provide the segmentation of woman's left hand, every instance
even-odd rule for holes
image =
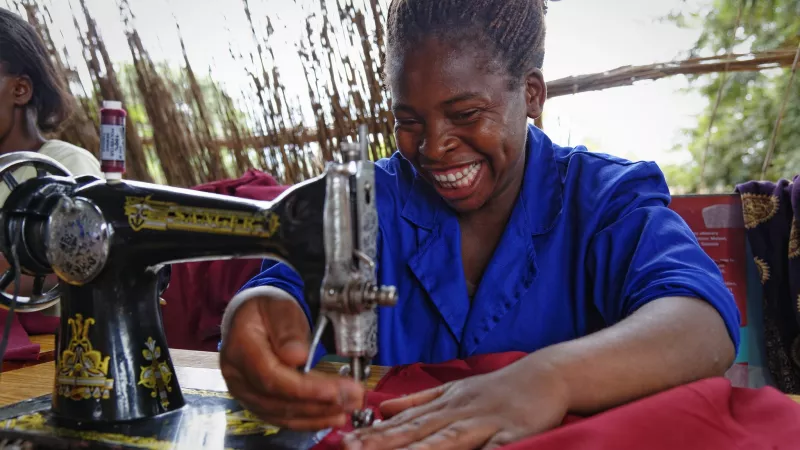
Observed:
[[[564,383],[555,371],[543,367],[533,368],[524,360],[499,371],[446,384],[440,387],[383,403],[380,408],[383,415],[391,418],[370,428],[355,431],[344,439],[345,449],[394,449],[399,448],[447,450],[454,449],[494,449],[559,426],[568,411],[568,393]]]

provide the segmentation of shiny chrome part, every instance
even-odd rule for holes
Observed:
[[[54,159],[35,152],[15,152],[1,155],[0,156],[0,176],[7,185],[13,183],[11,179],[7,179],[7,175],[25,166],[33,166],[37,171],[37,176],[41,176],[48,174],[60,176],[71,177],[72,175],[66,167]],[[9,189],[14,189],[10,185]]]
[[[309,348],[308,357],[303,370],[304,373],[308,373],[311,369],[311,368],[316,350],[318,347],[326,327],[329,322],[328,317],[321,313],[315,328],[312,341]]]
[[[375,422],[374,412],[370,409],[364,409],[353,412],[351,417],[354,428],[363,428],[367,427],[372,426]]]
[[[304,370],[309,371],[315,351],[328,324],[333,326],[336,355],[350,359],[350,364],[342,368],[341,374],[361,383],[368,378],[371,359],[377,354],[377,306],[395,306],[398,297],[395,287],[377,285],[376,270],[378,229],[378,217],[375,205],[375,179],[374,164],[368,160],[367,151],[368,147],[366,127],[359,130],[359,143],[345,143],[341,145],[342,163],[329,163],[326,169],[326,190],[324,220],[324,240],[326,260],[326,272],[322,283],[320,317],[316,325],[309,355]],[[368,426],[373,421],[372,410],[354,412],[353,420],[355,427]]]
[[[0,156],[0,180],[11,191],[24,181],[16,179],[15,172],[26,167],[32,167],[36,172],[36,178],[52,175],[64,177],[73,177],[66,167],[54,159],[35,152],[12,152]],[[32,294],[28,296],[16,296],[16,310],[23,312],[33,312],[47,309],[58,303],[60,299],[60,291],[58,285],[44,292],[45,275],[38,275],[34,277]],[[9,267],[0,277],[0,303],[7,307],[13,302],[13,293],[4,292],[15,280],[17,270],[13,267]],[[10,238],[4,234],[8,232],[9,219],[3,211],[0,215],[0,221],[3,234],[0,238],[4,242]]]
[[[50,215],[45,240],[47,258],[52,268],[62,281],[75,285],[82,285],[92,281],[104,268],[109,255],[112,226],[108,224],[99,208],[89,200],[80,197],[76,198],[62,197]]]

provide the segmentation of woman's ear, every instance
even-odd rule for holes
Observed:
[[[541,70],[537,69],[533,69],[526,75],[525,82],[526,104],[527,116],[531,119],[537,119],[542,115],[544,105],[547,95],[547,88]]]
[[[12,88],[13,101],[15,106],[23,107],[27,105],[31,102],[33,94],[33,86],[29,76],[18,76],[14,78]]]

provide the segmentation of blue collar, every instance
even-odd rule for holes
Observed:
[[[533,235],[544,234],[553,228],[562,210],[563,202],[563,191],[562,182],[555,157],[554,147],[550,139],[536,127],[528,125],[526,165],[523,183],[519,199],[513,209],[520,208],[525,221],[524,228]],[[403,208],[402,216],[418,227],[433,231],[443,218],[454,213],[428,182],[416,172],[412,188]]]

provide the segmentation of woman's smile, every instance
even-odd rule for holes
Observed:
[[[437,169],[431,168],[426,168],[429,176],[439,194],[449,200],[463,199],[471,195],[473,191],[480,181],[480,177],[485,167],[484,161],[475,161],[473,162],[450,167]]]

